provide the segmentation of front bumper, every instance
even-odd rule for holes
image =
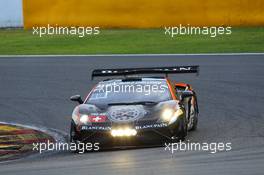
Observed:
[[[78,134],[79,141],[89,143],[87,142],[94,143],[98,143],[102,147],[128,147],[148,145],[159,145],[171,139],[178,132],[180,132],[179,129],[180,122],[178,121],[170,125],[166,123],[155,123],[138,125],[134,125],[133,127],[137,132],[138,133],[134,136],[130,136],[114,137],[111,135],[111,130],[114,126],[90,126],[84,125],[79,127],[77,134]]]

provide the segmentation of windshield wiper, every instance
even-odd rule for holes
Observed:
[[[110,106],[123,105],[155,105],[159,102],[149,101],[141,101],[137,102],[125,102],[115,103],[111,103],[107,104]]]

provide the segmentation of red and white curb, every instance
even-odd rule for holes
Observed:
[[[50,142],[65,142],[65,140],[62,133],[57,132],[56,130],[52,130],[41,127],[37,127],[18,124],[10,123],[0,122],[0,161],[14,159],[22,157],[22,155],[29,154],[33,153],[33,143],[44,143],[49,141]]]

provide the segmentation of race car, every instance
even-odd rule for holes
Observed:
[[[79,103],[73,111],[72,116],[70,135],[70,141],[76,143],[85,142],[96,143],[100,143],[100,148],[105,147],[127,147],[145,145],[158,145],[168,141],[175,141],[184,140],[187,135],[188,131],[197,129],[199,111],[196,93],[189,84],[177,82],[170,80],[168,76],[171,74],[192,73],[198,74],[199,70],[199,66],[175,66],[173,67],[137,68],[119,69],[97,69],[92,71],[92,79],[95,77],[111,77],[97,83],[84,100],[78,95],[73,95],[70,99]],[[157,74],[164,74],[164,76],[154,76]],[[150,74],[153,76],[147,76]]]

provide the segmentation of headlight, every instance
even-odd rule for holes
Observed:
[[[87,123],[89,120],[88,115],[81,115],[80,120],[80,122],[85,123]]]
[[[161,116],[163,120],[168,122],[169,121],[170,121],[173,116],[173,115],[175,112],[176,111],[170,108],[168,108],[166,109],[162,112],[162,116]]]
[[[114,137],[120,137],[127,136],[127,137],[131,136],[135,136],[137,133],[137,132],[135,129],[127,128],[122,129],[124,128],[120,128],[118,129],[112,129],[111,131],[111,135]]]
[[[176,113],[175,110],[172,109],[165,109],[162,114],[162,119],[170,124],[176,121],[179,116],[183,114],[183,113],[182,109],[180,109],[176,110]]]

